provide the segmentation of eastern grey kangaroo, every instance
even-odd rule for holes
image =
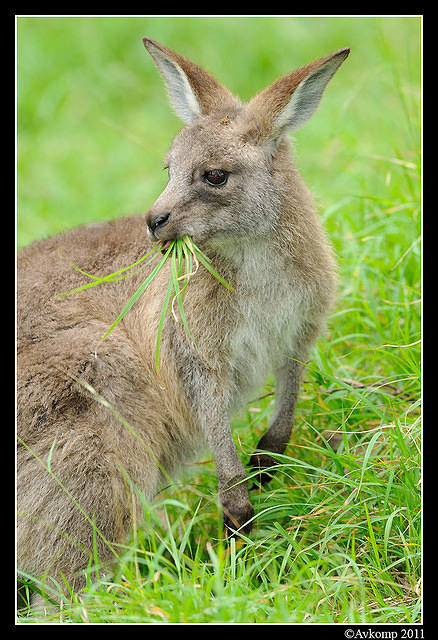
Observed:
[[[93,537],[102,562],[112,560],[111,546],[123,541],[130,529],[134,497],[127,478],[150,500],[180,464],[208,446],[214,455],[225,528],[231,535],[251,529],[254,513],[249,497],[247,475],[233,443],[230,420],[272,373],[276,380],[276,404],[273,418],[249,464],[260,472],[261,482],[270,480],[271,453],[283,453],[290,437],[303,365],[334,301],[336,263],[316,213],[312,197],[292,161],[287,133],[301,127],[315,111],[327,84],[350,52],[346,47],[283,76],[244,104],[204,69],[146,36],[143,42],[165,80],[171,104],[186,125],[174,140],[166,159],[169,175],[167,186],[144,217],[132,217],[81,227],[28,245],[18,254],[18,383],[17,546],[18,568],[29,575],[52,577],[62,585],[63,577],[77,590],[84,584],[83,572],[93,555]],[[107,339],[99,341],[148,272],[142,269],[131,278],[82,291],[72,296],[56,300],[56,295],[85,282],[72,263],[91,274],[105,275],[135,262],[158,242],[164,244],[187,233],[232,287],[229,291],[201,266],[187,287],[183,306],[196,348],[181,324],[168,315],[162,335],[159,378],[154,364],[157,327],[170,269],[168,264]]]

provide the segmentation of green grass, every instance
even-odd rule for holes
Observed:
[[[181,320],[188,336],[195,343],[187,323],[183,306],[184,293],[190,279],[195,274],[200,263],[227,289],[232,290],[232,288],[212,266],[211,261],[186,234],[183,238],[179,238],[170,242],[169,246],[165,249],[163,244],[157,244],[144,256],[131,265],[126,266],[119,270],[102,277],[94,276],[83,271],[75,265],[71,266],[89,279],[85,284],[68,291],[59,294],[55,297],[63,298],[100,284],[118,281],[130,276],[127,272],[142,263],[142,267],[148,265],[162,253],[161,258],[124,306],[117,317],[102,337],[101,342],[110,334],[141,296],[145,294],[148,287],[168,260],[171,265],[169,284],[164,299],[157,331],[156,352],[155,358],[157,375],[159,370],[161,336],[166,318],[171,312],[175,321],[179,321],[173,307],[176,300]],[[145,258],[149,258],[148,262],[144,263]],[[191,267],[195,262],[196,268]]]
[[[291,442],[270,485],[251,491],[256,517],[252,534],[243,542],[224,545],[214,466],[209,457],[185,468],[183,475],[136,515],[139,525],[123,551],[114,575],[62,606],[63,622],[314,622],[421,623],[420,579],[421,575],[421,432],[420,111],[420,22],[419,18],[162,18],[23,18],[18,20],[18,246],[81,223],[146,212],[165,184],[162,161],[173,136],[182,126],[166,103],[162,81],[141,43],[141,35],[151,36],[205,66],[244,100],[291,69],[344,46],[351,46],[351,55],[329,86],[317,114],[294,138],[297,164],[317,198],[319,209],[339,259],[340,295],[326,335],[318,343],[307,369]],[[246,463],[272,415],[273,395],[265,395],[234,419],[236,447]],[[343,435],[336,452],[324,440],[325,430],[339,430]],[[20,622],[37,621],[37,613],[24,612]],[[272,390],[269,382],[260,395]]]

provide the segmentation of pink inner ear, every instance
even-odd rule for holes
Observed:
[[[176,65],[180,72],[184,74],[199,105],[202,114],[207,115],[216,111],[223,111],[228,106],[234,109],[241,105],[240,101],[212,75],[196,64],[187,59],[150,38],[144,37],[143,42],[146,48],[153,58],[156,63],[168,86],[170,95],[172,91],[170,84],[178,77],[177,74],[167,73],[163,67],[159,64],[158,59],[166,60],[170,70],[172,65]]]

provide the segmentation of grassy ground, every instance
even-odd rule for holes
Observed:
[[[320,340],[308,367],[292,439],[271,485],[251,492],[256,514],[254,530],[246,541],[226,546],[223,542],[213,463],[208,457],[186,468],[181,478],[145,507],[145,521],[122,553],[116,575],[63,606],[63,622],[380,622],[417,623],[421,621],[421,543],[420,302],[420,21],[414,18],[24,18],[18,20],[18,246],[84,222],[147,211],[166,182],[161,163],[172,138],[181,125],[166,104],[162,82],[140,40],[147,34],[205,66],[245,100],[283,73],[346,45],[352,53],[330,85],[317,114],[295,137],[296,162],[317,197],[320,211],[337,253],[340,267],[339,301],[326,336]],[[235,444],[246,462],[272,414],[272,394],[250,404],[234,422]],[[331,429],[341,433],[334,450],[322,434]],[[22,623],[39,619],[31,612],[24,613]]]

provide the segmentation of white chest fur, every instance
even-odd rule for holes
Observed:
[[[284,259],[258,247],[257,249],[246,248],[239,269],[239,290],[236,300],[238,320],[231,339],[232,399],[232,410],[242,407],[276,369],[284,365],[287,357],[293,357],[297,335],[305,315],[305,293],[292,273],[288,273]]]

